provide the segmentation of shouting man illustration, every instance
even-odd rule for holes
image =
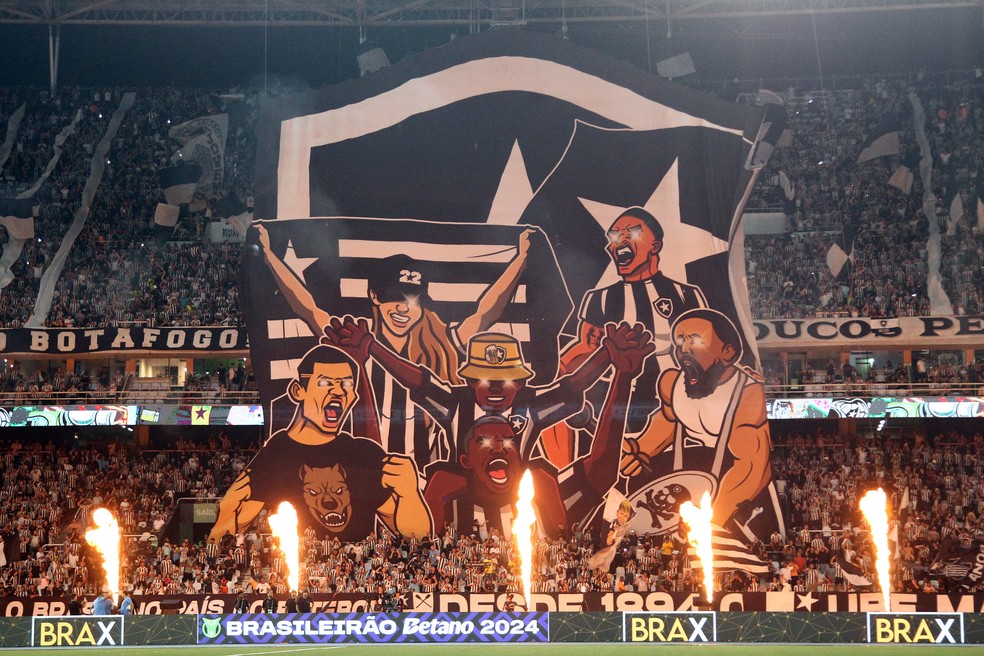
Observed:
[[[219,505],[219,516],[210,536],[219,538],[227,532],[237,533],[250,524],[263,508],[274,509],[282,501],[290,501],[297,511],[302,531],[312,526],[319,536],[347,540],[360,540],[373,532],[377,518],[396,534],[424,536],[431,531],[431,518],[418,487],[418,477],[415,463],[406,456],[385,453],[377,442],[345,433],[342,429],[357,401],[358,367],[343,351],[321,344],[308,352],[298,366],[296,378],[288,384],[287,393],[297,407],[290,425],[270,438],[232,485]],[[373,409],[362,404],[357,411],[373,416]]]
[[[625,451],[620,471],[629,478],[629,497],[634,501],[640,521],[650,517],[652,524],[639,527],[661,533],[675,529],[679,522],[679,503],[688,500],[698,501],[705,490],[713,494],[713,521],[741,543],[767,539],[772,532],[783,528],[778,499],[771,477],[770,451],[771,441],[764,400],[764,386],[758,374],[738,365],[742,351],[741,339],[736,328],[726,316],[713,310],[699,309],[684,313],[673,326],[673,356],[678,366],[664,371],[657,384],[662,405],[639,436],[624,440]]]

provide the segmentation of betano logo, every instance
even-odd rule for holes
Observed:
[[[71,618],[50,619],[36,618],[33,634],[33,646],[48,647],[109,646],[118,646],[123,644],[123,627],[121,619]]]
[[[624,613],[623,639],[628,642],[716,642],[716,614],[712,612],[665,612],[663,613]]]
[[[867,635],[869,643],[942,644],[964,644],[964,627],[962,614],[958,613],[868,613],[868,628]]]

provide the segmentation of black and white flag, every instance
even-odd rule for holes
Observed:
[[[964,217],[965,212],[962,197],[959,188],[956,184],[951,184],[947,186],[944,196],[944,205],[947,211],[948,215],[947,233],[952,235],[958,222]]]
[[[33,239],[35,235],[33,207],[33,202],[31,198],[16,199],[0,199],[0,224],[7,229],[10,239],[15,240]]]
[[[228,130],[228,114],[217,114],[211,116],[201,117],[173,126],[169,131],[169,137],[177,142],[179,147],[172,157],[172,164],[197,164],[202,171],[196,187],[195,194],[200,199],[210,199],[222,194],[225,164],[224,156]]]
[[[892,116],[884,118],[873,130],[865,141],[857,160],[859,164],[873,159],[890,155],[896,155],[901,152],[900,139],[900,128],[898,119]]]
[[[369,279],[384,259],[401,254],[420,264],[419,275],[428,282],[429,308],[451,327],[472,313],[480,296],[505,269],[515,255],[523,227],[386,220],[343,218],[311,219],[262,222],[269,233],[273,252],[311,293],[317,306],[332,316],[372,317]],[[321,337],[299,319],[281,293],[258,245],[256,231],[249,231],[241,283],[250,311],[246,318],[253,352],[262,356],[253,363],[261,395],[270,399],[282,394],[284,383],[294,377],[297,362]],[[555,258],[543,234],[533,234],[529,264],[513,295],[490,330],[515,335],[525,348],[524,352],[539,381],[551,382],[557,370],[556,346],[561,329],[573,309]],[[556,311],[544,314],[538,308],[548,305]]]
[[[907,195],[911,193],[912,185],[914,181],[914,173],[908,166],[900,165],[893,173],[888,180],[887,184],[898,189]]]
[[[533,371],[532,385],[547,385],[585,359],[570,353],[597,354],[607,323],[642,323],[654,336],[659,366],[681,370],[672,353],[674,323],[689,315],[696,329],[717,331],[728,340],[726,362],[739,373],[714,398],[728,407],[717,444],[727,445],[734,426],[751,426],[767,445],[764,397],[748,344],[751,322],[731,251],[749,189],[784,131],[784,108],[733,105],[671,83],[558,38],[522,32],[497,32],[465,38],[414,56],[349,84],[270,100],[261,110],[258,132],[255,220],[248,233],[239,293],[250,336],[253,366],[264,403],[284,403],[283,412],[272,411],[268,423],[273,431],[306,416],[300,388],[292,383],[300,358],[319,340],[326,315],[371,317],[377,340],[389,340],[390,350],[417,364],[411,343],[389,338],[419,316],[403,308],[379,315],[386,303],[425,305],[449,332],[474,312],[478,298],[508,277],[510,292],[489,305],[494,343],[477,340],[478,352],[458,343],[460,361],[501,367],[508,360]],[[757,452],[754,467],[759,481],[736,541],[766,538],[781,525],[767,448]],[[688,450],[669,487],[705,484],[714,490],[725,466],[706,449]],[[369,376],[383,425],[395,426],[419,412],[376,370]],[[454,382],[455,408],[478,417],[468,387],[488,384],[472,366],[467,382]],[[630,490],[649,490],[648,509],[664,513],[660,474],[647,470]],[[648,404],[618,410],[642,419],[660,403],[655,385],[635,385]],[[525,431],[537,418],[509,410],[510,431]],[[445,474],[457,476],[468,459],[438,462]],[[583,389],[574,396],[542,410],[582,406]],[[569,471],[556,479],[585,491],[588,484]],[[509,478],[503,463],[492,463],[494,480]],[[709,391],[721,382],[708,373],[700,381]],[[331,421],[335,411],[330,407],[313,422]],[[448,403],[437,393],[419,403]],[[521,254],[523,265],[519,278],[511,277]],[[604,473],[614,486],[618,471]],[[567,517],[568,527],[587,517]],[[390,272],[395,257],[405,264]],[[462,497],[459,508],[476,506]],[[607,379],[595,389],[605,395]]]
[[[844,228],[840,237],[828,250],[826,258],[827,264],[831,274],[835,279],[844,280],[850,276],[851,270],[855,255],[854,246],[854,228],[849,226]]]
[[[166,168],[160,171],[160,184],[167,203],[171,205],[180,205],[189,203],[193,200],[200,181],[203,175],[202,168],[196,161]]]

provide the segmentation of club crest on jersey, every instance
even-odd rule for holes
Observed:
[[[529,419],[524,415],[518,414],[510,415],[508,420],[513,430],[517,434],[522,433],[525,429]]]
[[[489,344],[485,350],[485,359],[488,364],[493,365],[498,365],[504,362],[506,353],[505,348],[497,344]]]
[[[652,303],[657,312],[665,319],[669,319],[673,312],[673,303],[672,299],[661,297]]]

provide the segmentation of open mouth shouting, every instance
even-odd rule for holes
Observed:
[[[685,377],[685,381],[688,385],[693,386],[697,384],[703,371],[699,364],[688,358],[684,358],[681,363],[681,368]]]
[[[508,470],[509,463],[504,458],[493,458],[488,464],[486,468],[488,474],[491,481],[497,485],[503,486],[508,485],[509,481]]]
[[[627,266],[632,262],[635,256],[634,250],[630,244],[627,243],[615,249],[614,253],[615,257],[615,261],[618,266]]]
[[[341,422],[344,409],[344,405],[340,399],[333,398],[332,397],[324,408],[324,419],[323,423],[325,427],[336,428]]]
[[[336,529],[344,527],[348,520],[349,508],[345,508],[341,513],[333,512],[318,514],[318,518],[322,524],[328,528],[334,528]]]

